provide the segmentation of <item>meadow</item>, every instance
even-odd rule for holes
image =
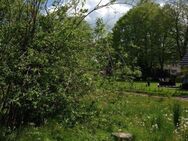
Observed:
[[[105,90],[99,90],[95,93],[84,97],[83,96],[82,103],[86,103],[91,102],[93,106],[89,110],[93,112],[90,117],[80,122],[78,122],[72,127],[65,127],[63,123],[60,118],[53,119],[49,119],[44,126],[40,127],[34,127],[30,125],[17,130],[8,136],[7,135],[6,140],[27,141],[113,141],[113,137],[111,135],[112,132],[122,131],[132,133],[135,141],[188,141],[188,103],[185,101],[177,100],[165,97],[161,97],[155,98],[148,96],[143,96],[135,95],[130,93],[122,92],[113,92]],[[87,112],[83,110],[88,109],[88,107],[84,104],[87,107],[82,107],[83,112]],[[5,140],[1,131],[1,133],[1,139]]]

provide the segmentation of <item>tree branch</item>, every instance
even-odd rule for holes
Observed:
[[[132,3],[119,3],[111,2],[111,1],[105,4],[101,5],[100,5],[102,2],[102,0],[100,0],[98,4],[90,11],[79,20],[78,23],[76,23],[74,28],[72,28],[74,29],[70,31],[70,32],[65,39],[65,41],[69,38],[73,31],[75,29],[79,27],[78,26],[83,22],[85,18],[95,11],[96,11],[105,7],[107,7],[111,5],[120,4],[124,4],[134,6],[132,5],[134,1],[135,0],[132,0]]]

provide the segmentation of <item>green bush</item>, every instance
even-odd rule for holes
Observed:
[[[82,54],[87,54],[86,46],[91,43],[91,30],[88,24],[84,21],[81,23],[79,28],[73,28],[71,27],[80,21],[79,17],[66,17],[67,8],[66,6],[60,8],[55,12],[44,15],[42,11],[45,10],[43,1],[28,1],[26,2],[21,0],[13,1],[9,4],[6,0],[0,1],[0,9],[2,9],[3,13],[0,19],[0,76],[0,125],[3,126],[14,128],[26,123],[33,122],[37,126],[41,125],[45,120],[46,118],[57,115],[60,111],[64,111],[63,115],[66,116],[67,112],[72,112],[73,108],[69,108],[75,104],[78,104],[80,97],[90,91],[92,91],[92,76],[86,70],[89,68],[83,67],[88,62],[86,61],[87,56]],[[27,7],[31,7],[30,11]]]

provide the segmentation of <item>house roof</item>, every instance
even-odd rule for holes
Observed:
[[[180,65],[183,66],[188,66],[188,54],[187,52],[180,62]]]

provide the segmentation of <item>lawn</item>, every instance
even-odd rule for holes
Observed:
[[[143,93],[151,95],[155,95],[168,96],[188,96],[188,91],[186,90],[181,90],[179,86],[182,85],[179,83],[175,86],[177,87],[158,87],[156,82],[151,82],[150,87],[146,86],[146,82],[132,82],[114,81],[110,81],[105,83],[112,83],[111,84],[110,90],[113,86],[113,90],[118,91],[134,92],[139,93]],[[108,85],[104,88],[107,89],[108,89],[109,84],[107,84]]]
[[[111,134],[113,132],[120,131],[129,132],[133,134],[136,141],[188,141],[188,103],[185,101],[176,100],[169,98],[155,98],[147,96],[140,96],[129,93],[121,92],[115,92],[101,91],[101,90],[96,93],[91,95],[86,96],[82,99],[82,103],[87,103],[90,101],[94,105],[93,109],[94,114],[88,119],[83,122],[79,123],[79,122],[73,127],[65,128],[64,124],[59,119],[55,120],[56,119],[51,120],[49,119],[45,125],[41,127],[34,127],[30,126],[22,127],[22,129],[16,131],[10,135],[6,137],[7,140],[26,141],[113,141]],[[175,119],[179,119],[180,122],[178,127],[175,126]],[[87,106],[83,108],[87,110]]]

